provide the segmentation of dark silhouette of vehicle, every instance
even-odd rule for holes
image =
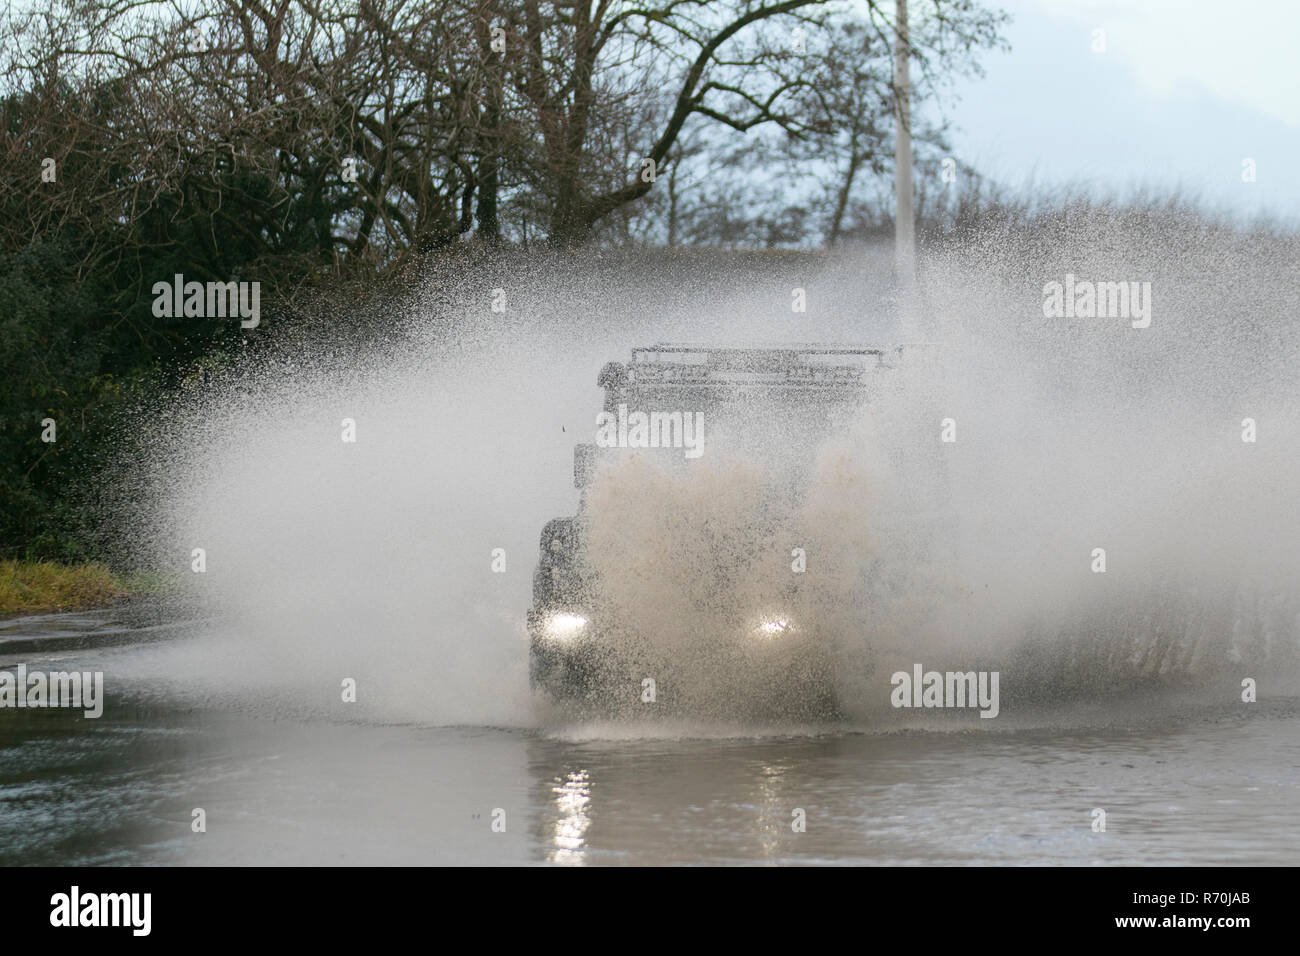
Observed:
[[[702,711],[739,717],[750,713],[816,719],[836,716],[836,661],[827,605],[852,592],[865,601],[884,576],[861,573],[828,599],[824,575],[799,574],[797,541],[782,540],[778,529],[766,580],[751,568],[753,555],[701,548],[687,574],[697,587],[664,592],[677,621],[707,620],[695,633],[688,622],[673,635],[649,633],[606,580],[610,571],[591,562],[592,486],[634,458],[642,455],[672,479],[671,488],[689,489],[709,456],[739,455],[763,474],[766,491],[746,510],[729,512],[738,528],[710,529],[708,508],[695,517],[710,545],[725,531],[737,540],[769,542],[768,528],[782,528],[774,515],[804,492],[818,447],[851,427],[890,386],[902,356],[899,349],[817,346],[725,348],[662,344],[633,350],[630,364],[606,363],[596,381],[605,393],[595,441],[575,447],[574,479],[581,496],[576,515],[549,520],[542,532],[528,620],[531,686],[555,701],[584,714],[629,713],[652,701],[662,711]],[[669,514],[675,506],[671,501],[646,501],[642,506]],[[628,542],[643,551],[663,547],[663,539]],[[642,576],[660,573],[651,562]],[[664,535],[676,526],[665,516]]]

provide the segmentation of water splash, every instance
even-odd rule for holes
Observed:
[[[818,341],[884,344],[921,338],[948,344],[942,360],[898,376],[893,392],[870,404],[838,447],[822,448],[818,475],[789,521],[849,579],[868,565],[905,583],[865,603],[855,598],[822,602],[850,665],[843,693],[870,715],[887,702],[890,660],[970,666],[983,661],[1015,674],[1003,693],[1029,701],[1106,691],[1140,678],[1254,677],[1290,689],[1300,629],[1293,586],[1300,563],[1297,476],[1294,240],[1268,248],[1191,223],[1133,228],[1100,219],[992,235],[923,256],[921,323],[905,330],[894,320],[886,252],[861,250],[837,255],[543,255],[445,266],[376,310],[386,316],[360,344],[336,330],[352,313],[326,310],[321,327],[184,394],[173,406],[155,411],[130,491],[142,513],[131,534],[146,563],[182,570],[189,598],[226,621],[221,633],[166,659],[205,693],[273,694],[293,710],[445,724],[529,725],[537,719],[527,687],[524,621],[541,525],[575,510],[571,447],[592,437],[599,366],[653,340],[759,344]],[[766,552],[747,522],[764,460],[731,461],[700,489],[744,573],[712,605],[724,616],[760,594]],[[1152,282],[1152,326],[1136,330],[1126,321],[1044,319],[1041,288],[1065,273]],[[661,552],[620,549],[616,532],[597,538],[601,553],[628,571],[625,599],[653,618],[683,613],[678,597],[691,587],[691,542],[664,534]],[[941,560],[917,555],[889,519],[916,486],[896,465],[901,460],[941,463],[953,550]],[[652,475],[636,474],[598,509],[608,530],[627,526],[633,506],[662,530]],[[358,683],[355,710],[337,710],[342,679]],[[956,421],[956,443],[938,443],[942,417]],[[1241,442],[1241,419],[1259,422],[1259,441]],[[188,573],[193,548],[205,549],[207,571]],[[794,288],[806,290],[808,313],[790,311]],[[1106,574],[1089,568],[1096,547],[1106,548]],[[492,312],[494,289],[505,289],[506,312]],[[492,571],[493,549],[504,549],[506,572]],[[342,441],[343,419],[355,422],[356,442]]]

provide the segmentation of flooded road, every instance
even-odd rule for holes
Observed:
[[[179,647],[202,644],[201,627],[193,640],[20,654],[30,668],[103,670],[107,701],[98,721],[69,710],[0,710],[0,863],[7,865],[238,864],[1071,864],[1300,864],[1300,701],[1285,698],[1218,710],[1148,700],[1117,722],[1115,702],[1007,716],[994,728],[881,732],[866,728],[737,728],[672,725],[453,727],[340,718],[284,700],[215,695],[199,681],[163,680]],[[51,626],[68,632],[87,625],[65,617]],[[193,832],[194,810],[204,810],[207,832]],[[1092,829],[1096,808],[1106,810],[1106,832]]]

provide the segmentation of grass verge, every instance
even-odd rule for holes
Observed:
[[[0,614],[29,613],[82,609],[103,606],[129,593],[132,589],[103,563],[95,562],[67,565],[46,561],[0,560]]]

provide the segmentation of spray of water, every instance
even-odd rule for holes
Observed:
[[[592,552],[610,597],[655,634],[700,637],[770,605],[795,543],[822,573],[806,595],[843,662],[836,675],[845,709],[866,719],[886,706],[893,666],[990,667],[1012,674],[1003,698],[1044,701],[1110,691],[1136,680],[1255,679],[1292,689],[1300,624],[1293,584],[1300,566],[1297,446],[1295,240],[1259,243],[1194,221],[1138,223],[1104,216],[993,233],[925,255],[919,309],[899,322],[884,253],[860,250],[835,256],[541,256],[443,266],[382,303],[385,320],[361,345],[337,346],[348,311],[323,312],[332,323],[150,412],[146,451],[134,468],[131,541],[147,564],[183,569],[187,598],[221,621],[217,632],[158,658],[200,692],[276,700],[293,712],[336,713],[343,679],[357,681],[357,716],[447,724],[529,726],[538,718],[528,688],[525,622],[539,531],[548,518],[575,513],[572,445],[590,440],[601,399],[596,370],[655,340],[748,344],[942,342],[941,359],[912,363],[884,383],[841,432],[812,450],[811,480],[781,507],[763,505],[772,464],[798,454],[774,421],[771,440],[749,455],[710,458],[689,487],[633,463],[602,477],[591,493]],[[1152,283],[1152,324],[1139,330],[1124,318],[1044,318],[1043,285],[1066,276]],[[922,552],[892,518],[923,506],[945,515],[946,549]],[[730,677],[699,661],[707,688],[725,687]],[[793,289],[806,290],[808,312],[791,312]],[[942,418],[954,420],[956,442],[940,442]],[[206,571],[189,572],[194,548],[204,549]],[[1257,442],[1242,442],[1244,418],[1257,422]],[[1106,549],[1106,572],[1094,572],[1096,548]]]

